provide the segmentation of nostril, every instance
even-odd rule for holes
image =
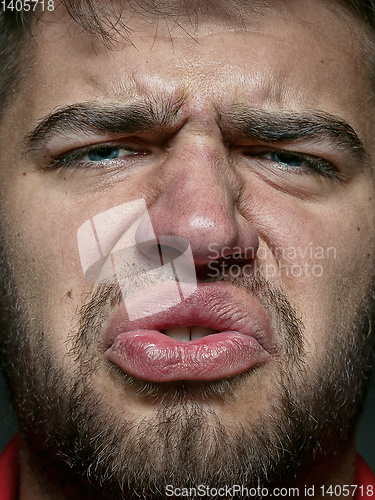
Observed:
[[[137,247],[141,254],[148,259],[154,262],[160,262],[160,245],[158,245],[157,241],[154,239],[155,240],[143,241],[137,244]]]
[[[184,252],[176,248],[170,246],[164,245],[159,244],[158,246],[161,260],[162,264],[170,263],[172,262],[182,255],[183,255]]]
[[[162,236],[146,241],[142,241],[137,244],[138,250],[146,257],[150,260],[156,262],[161,262],[162,265],[173,262],[184,254],[185,256],[190,246],[188,240],[184,238],[175,236]]]
[[[183,254],[183,252],[173,247],[167,245],[163,245],[157,242],[157,240],[153,240],[142,242],[138,244],[138,250],[147,258],[152,261],[159,262],[163,265],[172,262]]]

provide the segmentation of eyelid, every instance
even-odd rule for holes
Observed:
[[[117,135],[102,133],[95,133],[89,134],[79,131],[63,134],[56,134],[49,138],[43,146],[43,153],[45,157],[56,158],[61,155],[66,154],[79,149],[89,148],[111,145],[145,146],[145,141],[140,137],[133,135]]]
[[[316,141],[300,140],[292,142],[278,143],[262,143],[244,144],[241,149],[251,152],[254,154],[260,154],[268,151],[277,152],[282,152],[300,155],[306,158],[310,158],[322,161],[333,166],[339,171],[342,167],[346,168],[354,164],[363,163],[357,157],[353,156],[352,152],[338,147],[330,141],[324,139],[321,141]]]
[[[302,146],[299,144],[299,148],[295,150],[296,146],[292,149],[290,145],[284,146],[266,145],[262,145],[258,145],[243,147],[243,150],[250,152],[249,156],[253,156],[255,157],[264,155],[268,153],[273,154],[279,153],[297,157],[302,159],[308,161],[330,165],[335,169],[335,161],[332,161],[332,154],[326,154],[322,155],[321,151],[317,152],[311,151],[307,152],[302,149],[307,149],[306,146]]]
[[[277,145],[273,144],[260,144],[245,146],[242,148],[251,152],[254,156],[269,152],[276,153],[285,153],[298,156],[319,159],[323,161],[329,162],[325,157],[326,155],[321,155],[321,148],[319,148],[320,153],[313,151],[314,147],[309,147],[309,145],[300,143],[296,144],[281,144]]]
[[[268,154],[275,154],[286,155],[292,157],[294,157],[306,162],[308,165],[309,163],[320,164],[331,165],[331,163],[320,156],[316,156],[304,153],[282,149],[278,149],[268,149],[264,151],[257,154],[256,156],[260,156]]]

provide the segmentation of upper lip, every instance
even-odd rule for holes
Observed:
[[[117,336],[128,331],[143,330],[165,330],[172,327],[187,327],[195,325],[220,331],[233,331],[255,338],[262,348],[271,354],[275,353],[274,335],[270,319],[260,301],[257,297],[243,291],[235,289],[232,285],[222,282],[215,283],[203,283],[199,284],[194,294],[179,304],[166,310],[131,322],[128,317],[123,303],[114,315],[106,331],[104,342],[106,349],[110,348]]]

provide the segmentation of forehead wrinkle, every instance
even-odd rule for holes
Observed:
[[[178,80],[172,74],[165,75],[154,73],[145,74],[135,71],[130,74],[121,75],[121,79],[113,78],[107,81],[100,81],[100,76],[91,76],[86,78],[87,84],[95,89],[96,100],[105,103],[121,103],[136,102],[146,100],[161,104],[166,102],[175,103],[182,102],[186,103],[192,100],[206,100],[214,103],[214,107],[221,106],[222,101],[228,101],[227,91],[228,85],[227,76],[229,72],[233,73],[233,67],[229,65],[215,68],[205,67],[205,74],[197,67],[190,68],[181,64]],[[274,68],[261,71],[256,69],[250,74],[239,68],[238,72],[231,76],[231,90],[230,101],[244,101],[255,106],[271,110],[279,109],[280,111],[293,108],[295,101],[304,100],[304,95],[300,95],[300,89],[296,89],[289,83],[289,72],[279,68]]]
[[[117,79],[117,74],[106,80],[102,79],[102,75],[87,74],[84,78],[85,84],[94,89],[95,101],[107,104],[121,105],[122,104],[126,105],[141,102],[153,103],[162,106],[167,103],[172,106],[177,106],[187,100],[189,93],[189,85],[175,81],[171,78],[167,79],[155,74],[145,74],[135,69],[128,73],[123,71]]]
[[[131,77],[127,77],[126,81],[124,82],[126,85],[126,91],[132,93],[138,87],[133,84],[132,78],[133,74],[129,76]],[[98,81],[98,75],[95,79],[97,80],[95,83],[92,76],[88,75],[88,81],[92,81],[94,85],[95,90],[100,92],[103,90],[100,88],[101,84]],[[253,19],[247,19],[248,22],[250,22],[254,23],[256,21]],[[267,35],[269,38],[270,34],[270,30],[268,30]],[[126,71],[125,70],[122,74],[123,79],[126,72]],[[275,77],[275,84],[279,85],[279,83],[277,83],[277,79]],[[152,52],[150,52],[150,56],[152,59],[153,55]],[[110,51],[107,52],[108,55],[109,53],[108,57],[110,57]],[[120,86],[119,91],[121,94],[121,88]],[[115,91],[117,91],[116,87],[115,86]],[[203,20],[201,24],[204,24]],[[283,10],[281,9],[279,8],[279,10]],[[74,42],[76,43],[76,39]],[[129,49],[132,47],[128,47]],[[273,7],[276,8],[276,6]],[[117,83],[116,86],[118,86]],[[273,20],[276,21],[278,20]],[[159,39],[159,34],[158,37]],[[126,64],[126,59],[125,62]]]

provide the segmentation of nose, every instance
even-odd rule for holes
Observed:
[[[199,145],[195,141],[177,153],[171,154],[162,166],[163,188],[156,200],[150,208],[148,222],[141,222],[138,228],[136,238],[139,243],[139,250],[150,258],[159,259],[160,245],[164,242],[170,249],[170,255],[183,253],[186,240],[190,245],[197,271],[204,270],[210,262],[222,260],[228,264],[235,261],[237,263],[254,259],[259,245],[258,236],[251,222],[240,211],[243,182],[230,163],[225,147],[216,149],[211,146]],[[155,235],[159,248],[155,248]]]

